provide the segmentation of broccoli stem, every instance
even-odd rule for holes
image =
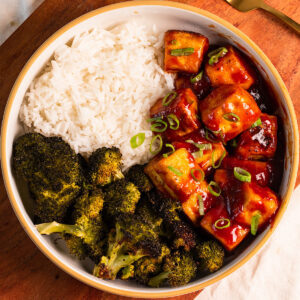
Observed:
[[[79,226],[75,225],[71,225],[58,223],[54,221],[49,223],[44,223],[36,225],[36,227],[40,234],[51,235],[49,234],[55,233],[59,233],[70,234],[81,238],[85,237],[86,234]]]
[[[148,285],[152,287],[160,287],[162,284],[164,280],[168,278],[170,272],[161,272],[161,273],[157,275],[149,280]]]

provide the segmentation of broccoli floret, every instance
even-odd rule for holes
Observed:
[[[134,277],[134,265],[130,265],[122,269],[122,273],[120,278],[123,280],[126,280]]]
[[[121,269],[125,268],[144,256],[148,256],[157,257],[161,255],[161,244],[156,234],[139,216],[128,214],[123,214],[118,217],[116,221],[115,228],[109,233],[108,244],[108,248],[106,256],[102,256],[100,263],[94,267],[94,275],[101,278],[114,280]]]
[[[165,258],[165,261],[163,265],[163,271],[154,277],[149,280],[148,285],[152,287],[158,287],[162,286],[166,281],[169,285],[173,287],[180,286],[186,284],[191,281],[191,280],[196,274],[197,267],[195,262],[189,252],[176,252],[171,254]]]
[[[80,193],[83,180],[83,176],[78,157],[68,144],[58,137],[52,137],[48,138],[36,133],[29,133],[20,137],[14,142],[13,153],[13,166],[16,173],[24,178],[28,182],[30,190],[35,200],[35,214],[40,221],[45,222],[50,222],[54,220],[59,222],[63,220],[69,207]]]
[[[225,253],[223,247],[213,240],[208,240],[210,241],[205,241],[196,246],[195,250],[196,254],[196,260],[198,265],[198,269],[200,273],[207,272],[211,273],[218,270],[222,267]]]
[[[146,192],[150,191],[153,187],[153,186],[150,180],[144,172],[144,165],[140,165],[138,164],[133,166],[127,171],[126,178],[137,186],[141,193],[142,192]]]
[[[105,210],[109,217],[115,217],[122,213],[129,213],[133,214],[135,212],[136,206],[140,198],[140,193],[136,186],[132,183],[124,179],[121,179],[111,184],[105,188]]]
[[[177,201],[169,198],[153,190],[147,194],[149,202],[152,204],[155,210],[163,219],[163,223],[168,230],[170,234],[173,238],[173,247],[175,248],[184,247],[185,250],[188,251],[196,246],[197,242],[197,237],[196,233],[190,224],[184,220],[181,216],[183,216],[181,203]]]
[[[98,149],[92,153],[88,160],[89,168],[89,177],[92,184],[97,185],[103,186],[109,184],[114,181],[120,179],[124,177],[121,170],[122,165],[121,160],[122,156],[119,149],[115,147],[109,148],[104,147]]]
[[[97,262],[103,254],[105,226],[103,223],[101,212],[103,205],[103,195],[101,190],[95,190],[86,195],[86,193],[81,197],[75,205],[75,209],[74,216],[75,220],[74,225],[62,224],[56,222],[44,223],[36,225],[37,230],[42,234],[62,233],[66,240],[71,253],[80,258],[84,258],[87,254]]]
[[[162,249],[161,254],[159,257],[144,257],[135,262],[135,279],[141,283],[143,284],[147,284],[151,277],[155,276],[156,275],[162,271],[162,264],[164,257],[165,257],[170,254],[170,250],[166,245],[162,245]]]

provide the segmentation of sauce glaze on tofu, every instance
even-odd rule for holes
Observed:
[[[170,197],[181,202],[183,212],[199,233],[200,239],[206,238],[207,234],[218,241],[229,252],[237,248],[242,241],[247,241],[247,236],[259,234],[271,221],[280,206],[280,199],[276,193],[279,189],[283,163],[283,151],[284,139],[279,116],[275,115],[277,104],[266,84],[251,61],[243,54],[232,46],[213,45],[210,49],[208,39],[199,33],[171,30],[165,33],[165,50],[164,71],[176,74],[175,81],[175,90],[169,95],[156,101],[149,111],[152,122],[167,121],[169,115],[175,115],[178,122],[178,129],[172,130],[169,124],[164,132],[154,132],[162,137],[161,151],[145,166],[145,172],[150,178],[163,197]]]

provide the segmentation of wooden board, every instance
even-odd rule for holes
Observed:
[[[89,287],[74,279],[59,269],[43,255],[31,241],[21,227],[9,203],[5,190],[2,178],[1,177],[0,188],[0,291],[0,299],[62,299],[66,300],[73,299],[109,299],[114,300],[126,298],[105,293]],[[272,16],[264,12],[257,10],[246,13],[240,13],[232,8],[222,0],[181,0],[181,2],[196,6],[211,12],[225,19],[241,30],[257,43],[271,60],[281,75],[289,91],[295,106],[298,120],[300,119],[300,37]],[[2,116],[9,93],[16,78],[23,66],[36,49],[51,35],[62,26],[80,15],[97,8],[120,1],[108,0],[46,0],[0,48],[0,115]],[[279,9],[300,23],[300,11],[299,0],[268,0],[269,4]],[[181,296],[180,299],[193,299],[199,293],[194,293],[185,296]],[[299,175],[296,184],[300,183]]]

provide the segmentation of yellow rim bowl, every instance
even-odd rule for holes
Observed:
[[[210,13],[194,7],[180,3],[164,1],[130,1],[104,7],[88,13],[74,20],[59,30],[40,46],[27,63],[18,77],[10,94],[3,117],[1,133],[2,169],[5,186],[13,208],[20,222],[34,243],[40,248],[43,253],[59,267],[75,278],[91,286],[108,292],[125,296],[151,298],[176,296],[200,290],[224,278],[239,268],[259,251],[273,233],[286,209],[295,183],[298,167],[299,145],[298,128],[293,105],[287,90],[278,72],[259,47],[244,34],[229,23]],[[184,286],[176,288],[162,288],[156,289],[144,287],[131,286],[124,283],[100,280],[84,270],[77,267],[59,256],[36,230],[21,201],[11,170],[11,150],[14,137],[11,130],[17,119],[18,110],[15,106],[15,102],[18,97],[19,90],[36,62],[44,56],[43,61],[48,61],[51,55],[45,54],[50,46],[64,36],[67,36],[69,31],[75,29],[96,17],[107,18],[106,25],[114,24],[123,19],[125,14],[132,16],[147,13],[154,18],[161,11],[172,14],[170,21],[173,27],[185,17],[186,27],[177,29],[193,29],[197,30],[197,26],[189,24],[186,17],[204,22],[215,37],[227,40],[238,47],[252,58],[263,75],[269,82],[273,90],[279,99],[280,113],[284,121],[286,145],[285,164],[280,193],[282,203],[272,225],[256,238],[239,256],[216,273],[194,281]],[[66,38],[70,39],[75,34],[71,32]],[[114,13],[113,21],[109,16]],[[219,30],[224,31],[221,35]],[[11,123],[13,117],[15,122]]]

